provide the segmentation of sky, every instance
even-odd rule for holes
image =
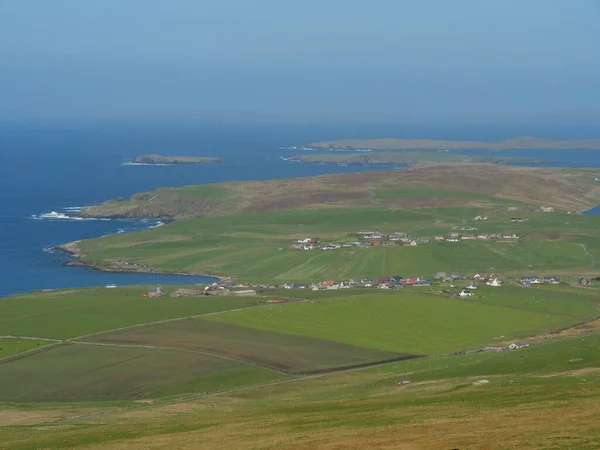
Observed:
[[[287,118],[295,120],[542,121],[600,121],[600,0],[302,0],[112,0],[92,1],[70,0],[0,0],[0,118],[170,119],[203,117],[252,119],[260,117]]]

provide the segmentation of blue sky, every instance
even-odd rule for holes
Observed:
[[[431,121],[564,120],[600,121],[600,0],[410,0],[305,0],[301,1],[247,0],[0,0],[0,118],[164,118],[280,116],[295,119],[386,119]]]

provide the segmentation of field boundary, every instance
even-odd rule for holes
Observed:
[[[272,304],[270,303],[239,308],[194,315],[190,315],[181,317],[131,325],[87,334],[65,339],[65,341],[71,342],[102,334],[149,326],[185,320],[191,318],[198,318],[221,314],[248,310],[252,309],[279,306],[287,304],[288,303]],[[311,300],[303,299],[292,302],[297,303],[309,302]]]
[[[264,365],[251,361],[208,351],[200,349],[196,350],[184,349],[172,347],[153,346],[149,345],[129,344],[106,343],[98,342],[70,341],[71,344],[78,345],[88,345],[106,347],[129,348],[133,348],[168,351],[173,351],[196,354],[201,354],[253,366],[264,369],[284,375],[296,375],[293,373],[276,369],[270,366]]]

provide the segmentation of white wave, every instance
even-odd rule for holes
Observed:
[[[88,218],[73,216],[67,214],[61,213],[54,211],[50,211],[52,212],[35,215],[29,216],[33,219],[38,220],[69,220],[73,221],[94,220],[112,220],[107,218]]]
[[[164,225],[165,225],[165,223],[161,221],[159,221],[154,225],[147,228],[152,229],[160,227]]]
[[[82,210],[83,208],[83,206],[73,206],[69,207],[64,207],[63,210],[71,212],[77,212]]]
[[[124,162],[120,165],[127,166],[174,166],[177,164],[154,164],[144,163],[128,162]]]

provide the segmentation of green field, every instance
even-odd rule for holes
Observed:
[[[240,359],[289,373],[315,372],[329,369],[367,364],[379,361],[395,359],[406,355],[354,346],[318,339],[268,331],[263,331],[246,327],[195,319],[108,333],[91,337],[88,341],[101,343],[123,345],[136,345],[164,347],[186,350],[198,350]]]
[[[33,339],[6,339],[0,338],[0,359],[10,356],[25,352],[43,347],[47,345],[52,344],[52,342],[48,341]]]
[[[95,419],[75,422],[76,426],[47,425],[36,430],[30,426],[2,427],[4,447],[14,449],[40,448],[112,448],[123,446],[130,448],[166,447],[173,448],[414,448],[504,448],[508,449],[559,448],[595,449],[600,438],[596,420],[600,411],[600,361],[597,350],[600,344],[598,335],[540,344],[520,351],[430,358],[391,364],[383,367],[296,381],[290,384],[274,385],[173,405],[149,405],[120,413],[106,414]],[[30,410],[8,410],[15,418]],[[401,388],[397,386],[398,380],[409,380],[411,385]],[[484,378],[488,384],[472,384]]]
[[[113,259],[125,258],[165,271],[201,272],[235,276],[241,280],[257,282],[315,282],[327,278],[342,279],[386,276],[399,274],[405,276],[432,276],[439,271],[472,273],[481,272],[495,272],[506,273],[587,270],[591,264],[590,257],[578,243],[595,234],[600,221],[597,217],[521,211],[492,213],[477,208],[451,207],[408,210],[374,207],[363,208],[315,210],[292,210],[246,214],[224,217],[184,220],[150,231],[129,235],[123,234],[83,242],[80,246],[85,255],[84,260],[109,265]],[[524,242],[466,241],[456,243],[432,242],[416,247],[346,248],[333,251],[290,251],[289,247],[293,240],[302,237],[320,237],[322,242],[335,241],[340,242],[357,240],[356,230],[372,229],[387,233],[399,231],[424,238],[451,232],[453,227],[462,226],[466,223],[476,226],[479,233],[517,233],[525,237]],[[510,222],[511,214],[526,217],[527,222],[516,224]],[[473,222],[474,216],[488,213],[491,217],[487,222]]]
[[[345,298],[324,299],[313,303],[299,303],[228,313],[210,317],[211,320],[273,331],[307,336],[360,346],[396,352],[420,354],[435,354],[485,346],[496,341],[503,341],[542,332],[546,332],[580,321],[584,316],[553,314],[497,305],[484,301],[467,301],[431,294],[416,293],[380,294],[375,293]]]
[[[248,298],[214,297],[209,296],[181,298],[140,298],[139,296],[147,293],[147,286],[132,286],[113,289],[96,288],[73,290],[62,290],[51,292],[28,294],[5,298],[0,301],[0,335],[9,335],[39,337],[58,339],[67,339],[91,333],[161,320],[204,314],[255,305],[259,300]]]
[[[283,375],[234,361],[197,353],[139,348],[106,347],[93,345],[72,344],[67,346],[61,346],[33,355],[0,364],[0,402],[110,401],[143,398],[155,392],[177,393],[212,392],[241,385],[254,384],[284,377]]]

